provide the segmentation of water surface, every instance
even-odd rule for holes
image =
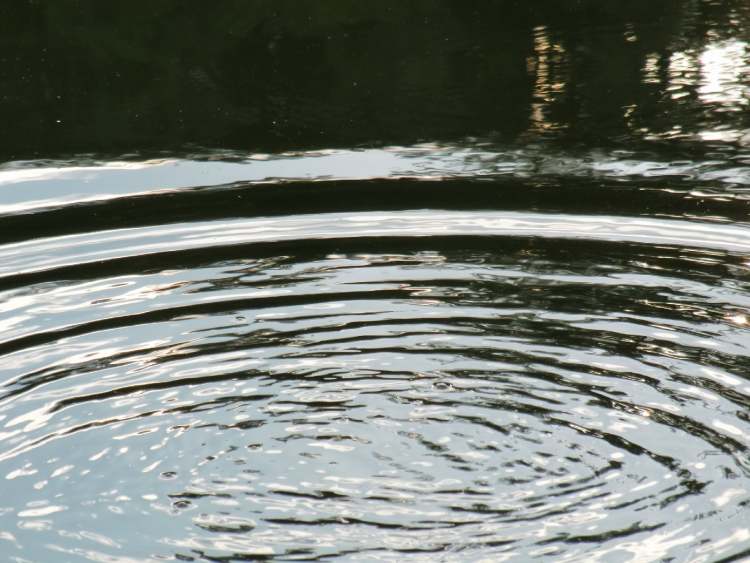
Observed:
[[[240,561],[244,560],[575,561],[739,561],[750,556],[750,332],[750,145],[748,141],[748,11],[742,2],[636,2],[623,6],[494,3],[463,11],[445,3],[405,3],[377,12],[336,1],[328,14],[319,4],[229,3],[201,19],[164,0],[146,12],[82,11],[79,3],[61,2],[14,11],[19,37],[4,75],[9,133],[0,144],[0,467],[0,551],[11,561]],[[80,41],[88,35],[102,40],[96,57]],[[190,30],[204,33],[205,54],[192,45]],[[33,57],[43,43],[53,64]],[[81,32],[55,51],[69,28]]]

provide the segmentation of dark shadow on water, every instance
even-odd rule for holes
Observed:
[[[374,146],[489,136],[499,141],[548,138],[570,145],[632,144],[643,141],[743,140],[749,123],[746,110],[748,6],[739,0],[722,2],[677,0],[617,2],[518,1],[461,3],[420,0],[379,3],[377,7],[346,0],[325,2],[229,1],[216,5],[168,0],[151,2],[99,3],[62,0],[48,3],[13,3],[0,7],[5,32],[1,35],[0,86],[2,90],[0,155],[6,159],[37,158],[89,152],[99,154],[190,152],[189,145],[269,152],[302,148]]]

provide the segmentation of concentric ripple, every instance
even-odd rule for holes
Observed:
[[[495,561],[545,558],[556,561],[737,560],[750,552],[750,448],[750,226],[712,216],[699,219],[519,211],[410,209],[262,216],[224,214],[206,221],[185,219],[91,231],[60,224],[60,233],[42,237],[6,234],[0,255],[0,475],[5,483],[0,501],[0,550],[16,560],[114,561],[296,559]],[[133,199],[134,214],[148,205]]]

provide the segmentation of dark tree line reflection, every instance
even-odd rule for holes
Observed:
[[[741,0],[678,0],[615,2],[552,0],[460,3],[425,0],[371,4],[346,0],[315,1],[229,0],[216,5],[170,0],[101,3],[60,0],[53,2],[6,2],[0,9],[4,29],[0,37],[0,118],[5,126],[0,146],[3,159],[52,156],[79,152],[178,151],[189,145],[268,151],[301,148],[386,145],[480,137],[503,141],[546,139],[597,146],[658,141],[747,142],[750,89],[750,7]]]

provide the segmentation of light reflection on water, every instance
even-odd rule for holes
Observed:
[[[744,517],[750,474],[750,421],[742,414],[748,402],[746,313],[750,308],[746,275],[737,275],[750,253],[747,226],[629,218],[497,212],[404,211],[223,220],[73,235],[0,246],[4,271],[3,315],[0,471],[9,485],[0,507],[10,551],[43,560],[51,554],[98,561],[125,551],[134,561],[179,554],[181,558],[356,556],[388,559],[396,554],[414,560],[553,556],[561,560],[593,557],[644,560],[686,552],[692,561],[709,561],[743,550],[750,534]],[[255,258],[251,245],[270,238],[328,245],[306,251],[295,245]],[[132,261],[161,248],[157,267],[144,272],[129,266],[108,274],[110,263]],[[28,269],[45,272],[43,279],[13,287],[18,274]],[[213,255],[190,257],[197,246],[213,249]],[[86,255],[94,257],[95,274],[85,272]]]
[[[529,58],[528,66],[533,82],[529,135],[545,138],[565,137],[567,131],[592,119],[589,109],[598,103],[593,97],[611,96],[620,101],[621,120],[627,125],[628,141],[693,141],[750,144],[750,126],[747,109],[750,98],[750,36],[747,31],[750,16],[746,4],[736,1],[722,19],[712,19],[710,2],[697,2],[691,7],[686,6],[681,31],[673,36],[668,44],[658,46],[647,36],[640,36],[633,24],[625,24],[620,42],[630,45],[641,61],[639,80],[643,87],[637,90],[611,73],[624,71],[609,57],[622,56],[619,50],[615,53],[599,53],[617,36],[608,28],[593,30],[584,27],[579,33],[543,25],[533,29],[533,55]],[[597,90],[586,83],[587,91],[575,83],[581,67],[595,68],[602,78],[588,82],[600,85],[604,90]],[[611,123],[602,120],[601,127],[612,127],[615,136],[620,135],[613,118]]]
[[[528,29],[526,127],[511,140],[486,128],[475,135],[396,143],[276,152],[198,149],[147,156],[103,156],[8,162],[0,170],[0,247],[0,551],[12,561],[120,561],[285,559],[406,560],[703,561],[740,560],[750,554],[750,400],[748,320],[750,316],[749,134],[750,67],[747,5],[686,1],[670,36],[647,20],[570,27],[533,19]],[[462,106],[445,123],[460,123],[471,109],[471,98],[444,96]],[[440,61],[470,52],[472,40],[439,50]],[[318,111],[316,104],[290,105],[300,123]],[[192,72],[211,87],[212,68]],[[422,96],[417,73],[411,73],[415,98]],[[349,123],[343,105],[335,119]],[[447,77],[429,77],[436,89]]]
[[[610,151],[596,150],[574,152],[556,151],[543,145],[532,145],[525,147],[499,147],[486,142],[468,140],[461,143],[428,143],[407,147],[388,147],[380,149],[316,151],[275,155],[243,155],[229,152],[218,160],[196,160],[174,159],[124,162],[112,161],[89,166],[70,166],[62,162],[42,167],[29,167],[21,163],[9,163],[0,169],[0,214],[25,212],[68,205],[164,192],[231,188],[236,184],[265,184],[305,180],[318,181],[389,179],[435,180],[512,178],[536,181],[560,178],[613,181],[622,179],[639,180],[691,181],[685,189],[693,189],[698,185],[708,191],[744,197],[750,182],[750,152],[735,153],[731,158],[708,158],[689,160],[659,160],[656,155],[625,150]]]

